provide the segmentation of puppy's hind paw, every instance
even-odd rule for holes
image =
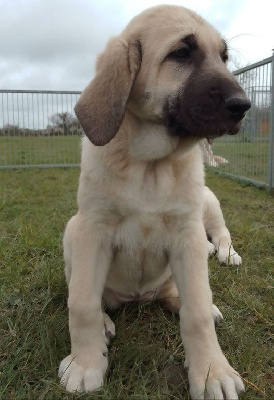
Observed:
[[[223,318],[223,316],[221,312],[216,305],[213,304],[212,306],[212,310],[214,322],[216,326],[220,324],[222,322]]]
[[[115,325],[108,315],[105,313],[103,313],[104,326],[103,330],[103,334],[107,339],[108,343],[115,335]]]
[[[217,256],[220,263],[221,264],[232,266],[237,266],[241,264],[242,264],[242,259],[239,255],[233,248],[232,245],[230,248],[222,247],[224,248],[220,247],[218,250]]]
[[[208,241],[207,242],[208,256],[209,256],[213,255],[216,251],[215,245],[212,243]]]

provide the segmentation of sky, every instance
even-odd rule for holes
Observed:
[[[27,90],[73,90],[82,91],[94,75],[94,66],[97,55],[102,51],[109,38],[119,34],[131,19],[146,8],[160,4],[172,4],[181,5],[192,9],[202,16],[219,30],[228,43],[231,55],[230,68],[235,69],[251,64],[271,56],[274,45],[274,29],[273,25],[274,5],[273,0],[166,0],[160,1],[152,0],[0,0],[0,89]]]

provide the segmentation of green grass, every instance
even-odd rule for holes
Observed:
[[[222,156],[230,162],[228,164],[220,165],[217,169],[233,174],[249,178],[263,183],[267,183],[268,161],[268,157],[269,145],[267,141],[263,142],[255,142],[247,143],[222,140],[215,140],[212,146],[214,154]]]
[[[57,369],[62,358],[69,354],[70,348],[66,302],[67,290],[63,273],[62,248],[62,236],[66,221],[76,212],[76,194],[79,169],[42,170],[0,171],[1,214],[0,271],[1,290],[0,347],[0,399],[106,399],[188,399],[187,382],[182,366],[184,355],[179,332],[178,318],[162,309],[158,304],[128,305],[110,315],[116,324],[117,334],[110,346],[110,365],[104,388],[92,395],[68,395],[60,386],[57,377]],[[273,325],[273,282],[271,274],[274,262],[273,200],[266,191],[237,183],[209,172],[207,182],[219,198],[237,250],[243,258],[243,265],[239,268],[220,267],[215,259],[210,259],[210,277],[215,302],[224,314],[225,320],[217,330],[220,343],[231,364],[250,382],[258,387],[260,391],[248,384],[246,394],[241,398],[250,400],[263,398],[261,392],[265,391],[265,399],[273,399],[273,348],[271,344],[271,329]]]
[[[47,136],[33,137],[29,136],[23,137],[10,136],[8,137],[0,137],[0,166],[22,165],[77,164],[80,162],[80,136],[59,136],[45,137]],[[246,142],[233,141],[230,137],[214,141],[213,146],[214,154],[220,155],[227,159],[229,163],[218,167],[219,170],[253,179],[265,183],[267,182],[268,148],[268,142],[260,142],[244,143]]]
[[[78,164],[80,161],[80,142],[81,140],[79,136],[44,136],[34,137],[30,136],[22,137],[14,137],[10,136],[8,137],[0,137],[0,146],[1,150],[0,157],[0,166],[21,165],[31,165],[64,164]]]

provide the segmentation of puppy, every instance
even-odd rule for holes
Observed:
[[[81,168],[78,195],[78,212],[68,223],[64,237],[65,272],[69,289],[68,305],[71,354],[61,362],[59,372],[63,386],[69,391],[93,391],[102,385],[107,366],[107,331],[114,331],[113,323],[102,310],[102,301],[113,308],[126,301],[147,299],[153,291],[155,299],[163,301],[172,309],[172,297],[175,292],[179,294],[179,308],[181,335],[188,362],[188,373],[191,399],[237,399],[244,386],[239,376],[229,364],[219,346],[212,316],[216,310],[213,306],[207,267],[207,239],[203,222],[204,192],[204,171],[199,141],[204,138],[212,139],[226,133],[232,135],[237,133],[250,103],[245,94],[226,66],[228,46],[216,30],[194,12],[178,6],[159,6],[148,10],[133,19],[120,36],[111,40],[97,62],[96,76],[83,92],[74,110],[87,137],[83,142]]]

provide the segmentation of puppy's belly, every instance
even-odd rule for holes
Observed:
[[[120,248],[114,252],[114,256],[107,279],[103,298],[110,307],[116,307],[125,302],[132,301],[153,300],[157,295],[158,291],[163,284],[169,277],[171,273],[168,263],[166,253],[163,249],[157,252],[147,248],[137,249]]]

